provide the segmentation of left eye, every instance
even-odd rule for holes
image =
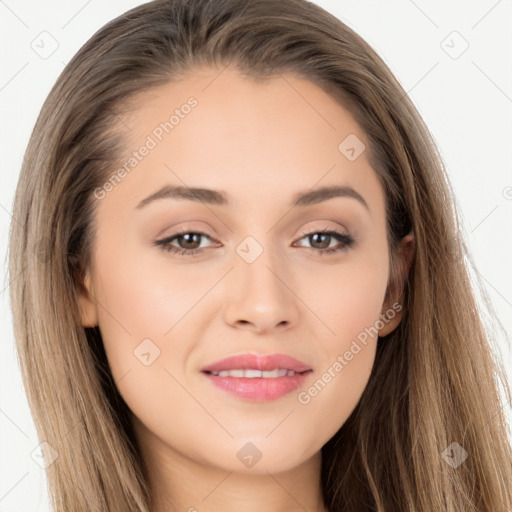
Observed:
[[[205,233],[197,232],[185,232],[180,232],[155,242],[155,245],[161,246],[162,250],[183,255],[191,254],[201,252],[203,248],[195,246],[200,244],[200,238],[205,237],[212,240],[214,239]],[[188,246],[193,246],[182,248],[171,245],[172,240],[183,241]]]
[[[160,246],[164,251],[183,255],[192,255],[197,254],[203,251],[204,247],[200,247],[201,238],[205,237],[217,243],[219,242],[203,232],[191,232],[183,231],[172,235],[163,239],[155,241],[154,245]],[[304,247],[313,250],[321,254],[326,253],[332,253],[348,249],[356,242],[350,235],[339,232],[335,230],[329,230],[319,230],[308,233],[303,233],[299,241],[306,237],[310,239],[310,243],[319,244],[323,247]],[[333,239],[337,239],[339,243],[337,247],[328,247]],[[171,243],[175,240],[181,245],[184,243],[187,247],[177,247]],[[325,239],[328,239],[327,248],[325,248]]]

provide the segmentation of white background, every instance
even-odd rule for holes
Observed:
[[[408,93],[432,132],[446,163],[459,203],[464,225],[464,234],[491,300],[509,336],[512,330],[512,156],[512,0],[433,1],[419,0],[363,1],[323,0],[315,2],[334,14],[363,37],[381,55]],[[82,45],[105,23],[141,2],[137,0],[112,0],[105,2],[94,0],[47,0],[43,2],[0,0],[0,91],[1,133],[0,245],[3,257],[4,283],[0,286],[2,341],[0,345],[0,433],[1,439],[0,512],[48,511],[45,472],[29,456],[39,443],[24,394],[14,347],[9,298],[6,252],[13,197],[24,152],[32,129],[44,100],[65,65]],[[52,43],[48,35],[40,35],[44,30],[52,36],[59,48],[45,60],[32,49],[44,38],[48,49]],[[500,338],[501,353],[512,379],[512,356],[506,341]],[[467,50],[455,59],[465,43],[469,44]],[[510,403],[504,406],[510,415]]]

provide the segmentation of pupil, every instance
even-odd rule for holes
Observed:
[[[317,233],[310,236],[314,239],[317,238],[318,236],[323,237],[330,238],[330,235],[328,235],[324,233]],[[318,247],[321,248],[327,248],[329,245],[329,241],[325,242],[325,239],[322,247]]]
[[[197,244],[198,244],[198,241],[193,241],[187,240],[193,237],[199,237],[200,235],[196,233],[188,233],[190,234],[181,235],[180,239],[185,239],[186,241],[186,243],[191,243],[192,245]],[[183,247],[185,248],[192,249],[197,247],[190,247],[186,246],[188,247]]]

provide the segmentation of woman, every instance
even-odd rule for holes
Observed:
[[[58,455],[46,469],[55,511],[268,510],[363,511],[511,510],[512,453],[495,374],[510,395],[504,372],[494,359],[469,281],[454,198],[438,152],[420,116],[385,64],[357,34],[322,9],[305,1],[157,0],[132,10],[101,28],[70,62],[45,102],[28,146],[15,199],[11,237],[10,274],[20,276],[11,286],[15,333],[26,388],[39,435]]]

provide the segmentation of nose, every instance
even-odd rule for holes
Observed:
[[[275,258],[270,258],[270,250],[265,250],[253,263],[248,263],[242,260],[238,261],[228,283],[226,283],[226,294],[228,298],[224,313],[226,323],[233,327],[245,329],[260,333],[271,332],[276,329],[281,330],[289,329],[297,323],[299,316],[299,305],[300,301],[294,287],[293,279],[290,272],[283,268]]]

